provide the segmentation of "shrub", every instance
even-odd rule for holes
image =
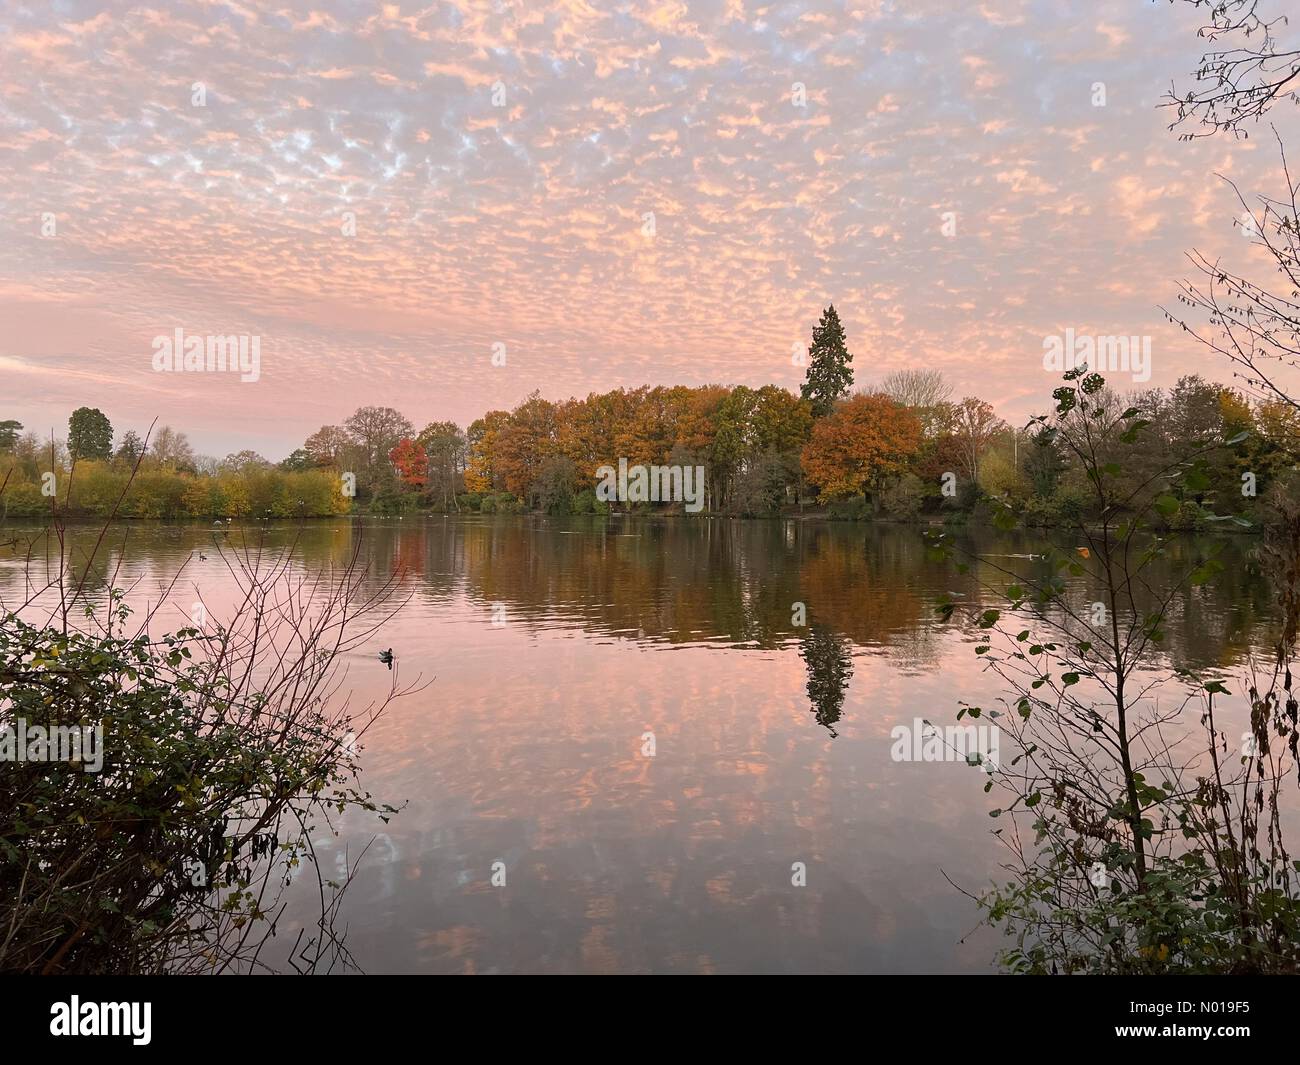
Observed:
[[[914,518],[920,511],[924,500],[925,492],[922,482],[913,473],[904,473],[881,492],[881,503],[886,513],[895,518],[904,519]]]
[[[498,492],[485,495],[480,504],[480,512],[486,514],[492,513],[501,514],[514,514],[521,513],[524,509],[523,502],[508,492]]]
[[[855,497],[850,499],[833,501],[828,506],[828,517],[832,520],[855,521],[869,520],[872,514],[871,506],[866,500],[860,497]]]
[[[0,618],[0,726],[12,732],[65,725],[100,731],[102,742],[75,762],[28,760],[7,763],[0,784],[0,970],[18,973],[125,973],[246,971],[269,944],[280,894],[291,875],[312,862],[311,833],[322,816],[355,808],[387,815],[395,811],[358,790],[349,742],[362,735],[388,701],[355,714],[331,709],[326,697],[338,684],[337,661],[369,633],[391,587],[364,588],[353,559],[340,582],[289,577],[282,559],[251,567],[246,554],[231,569],[245,594],[225,621],[151,637],[148,618],[133,630],[122,590],[110,589],[105,618],[93,614],[69,579],[60,592],[86,619],[81,629],[27,621],[12,611]],[[295,966],[331,965],[343,957],[329,923],[340,898],[319,870],[311,894],[323,900],[318,927],[305,955],[292,945]]]

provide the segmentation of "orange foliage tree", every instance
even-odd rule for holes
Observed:
[[[877,493],[888,479],[904,472],[908,460],[918,452],[922,438],[922,427],[916,415],[884,394],[858,394],[838,404],[832,413],[814,424],[810,441],[803,450],[802,463],[806,478],[819,487],[822,500],[840,499],[862,494]]]
[[[497,433],[495,443],[494,469],[502,476],[506,490],[521,499],[527,499],[547,459],[558,451],[556,406],[534,392],[515,408]]]
[[[428,483],[428,458],[424,447],[419,443],[409,438],[404,438],[389,452],[389,458],[398,472],[400,481],[404,486],[418,491],[423,489]]]

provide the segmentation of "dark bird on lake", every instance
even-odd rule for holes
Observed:
[[[390,671],[392,670],[394,661],[392,649],[390,648],[380,652],[378,656],[379,660],[387,665]]]

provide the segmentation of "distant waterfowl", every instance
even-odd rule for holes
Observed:
[[[380,652],[378,656],[379,660],[387,665],[390,671],[392,670],[394,659],[392,649],[390,648]]]

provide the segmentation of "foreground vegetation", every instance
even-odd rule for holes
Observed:
[[[241,591],[229,616],[210,618],[200,600],[187,627],[159,633],[156,615],[134,616],[94,553],[74,560],[65,557],[62,518],[57,512],[48,533],[58,575],[44,581],[45,568],[29,565],[24,601],[0,604],[0,727],[10,732],[69,726],[101,732],[100,765],[88,772],[88,759],[9,761],[0,781],[0,971],[29,974],[214,973],[274,968],[324,972],[351,963],[332,922],[345,886],[317,869],[311,840],[329,818],[355,808],[386,816],[394,811],[359,789],[353,757],[360,739],[398,687],[379,705],[349,710],[339,692],[338,660],[392,613],[389,584],[368,591],[353,559],[341,572],[304,575],[291,564],[292,552],[264,553],[258,544],[216,543]],[[315,926],[273,944],[288,884],[305,875],[320,906]],[[5,552],[21,552],[25,545],[10,542]],[[99,541],[112,539],[111,523]]]
[[[1284,822],[1295,802],[1297,726],[1289,665],[1296,640],[1300,535],[1297,483],[1276,494],[1266,562],[1282,620],[1271,661],[1253,663],[1245,685],[1249,712],[1235,714],[1221,704],[1233,693],[1220,677],[1171,668],[1163,646],[1177,601],[1219,576],[1216,544],[1194,548],[1170,567],[1170,542],[1152,527],[1152,517],[1177,505],[1178,497],[1205,492],[1214,455],[1231,442],[1209,437],[1132,489],[1118,471],[1135,462],[1152,427],[1137,408],[1107,409],[1100,375],[1072,372],[1056,393],[1056,409],[1042,424],[1088,473],[1098,525],[1076,524],[1073,552],[1049,548],[1042,564],[1018,573],[999,559],[972,557],[958,566],[984,574],[978,606],[949,595],[938,607],[945,618],[961,618],[976,638],[975,654],[1008,685],[997,706],[962,705],[956,717],[993,721],[1003,737],[1000,761],[982,766],[990,776],[984,788],[1006,796],[990,815],[1011,822],[995,834],[1008,853],[1009,882],[975,896],[990,922],[1014,938],[1000,958],[1010,971],[1040,973],[1288,973],[1300,970],[1300,881],[1284,841]],[[1158,561],[1173,574],[1171,586],[1145,596],[1151,569]],[[936,559],[960,555],[946,535],[931,536]],[[1084,602],[1072,578],[1085,578],[1099,598]],[[1011,528],[1016,518],[1006,510],[997,523]]]

